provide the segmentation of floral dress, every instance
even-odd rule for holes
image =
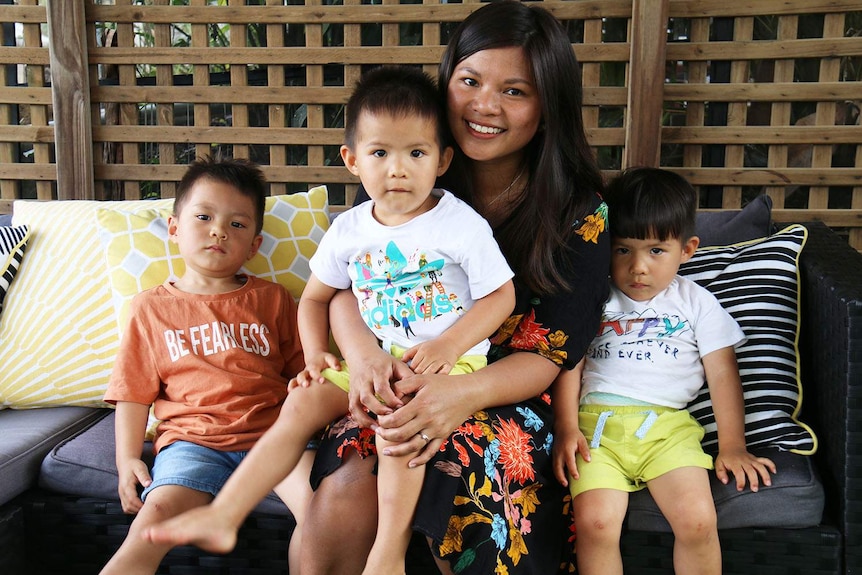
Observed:
[[[568,492],[554,477],[551,457],[553,418],[550,395],[547,391],[521,403],[479,411],[457,428],[426,467],[426,475],[413,527],[433,540],[432,551],[451,565],[455,574],[552,574],[573,571],[572,543],[574,536]],[[597,197],[592,214],[576,224],[570,240],[572,263],[570,267],[570,292],[538,297],[516,281],[516,304],[514,312],[493,337],[489,362],[514,351],[535,352],[568,369],[576,366],[596,332],[602,305],[608,293],[609,240],[606,228],[607,207]],[[345,449],[356,449],[362,457],[374,454],[374,434],[370,430],[359,429],[348,416],[327,429],[315,462],[313,484],[338,466]]]

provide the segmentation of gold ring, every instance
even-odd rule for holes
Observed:
[[[424,433],[425,432],[420,432],[419,434],[421,438],[425,441],[426,444],[430,442],[431,438]]]

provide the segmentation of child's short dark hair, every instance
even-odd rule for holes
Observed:
[[[256,233],[259,234],[262,230],[266,199],[268,191],[265,177],[258,164],[243,158],[231,158],[213,157],[208,155],[198,158],[190,163],[177,188],[173,207],[174,215],[178,215],[186,200],[189,191],[200,179],[208,179],[233,186],[243,195],[253,200],[255,211]]]
[[[643,239],[654,237],[662,241],[674,238],[686,241],[695,234],[697,202],[697,193],[686,179],[665,169],[646,167],[637,167],[625,170],[609,184],[604,195],[608,210],[609,225],[612,237]]]
[[[440,95],[433,78],[418,68],[409,66],[381,66],[364,73],[358,81],[346,106],[345,125],[345,143],[348,148],[354,149],[359,116],[364,112],[372,114],[387,114],[397,117],[417,115],[434,122],[437,126],[437,137],[441,150],[448,145],[448,129]]]

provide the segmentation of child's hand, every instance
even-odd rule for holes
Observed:
[[[766,487],[771,485],[770,473],[776,474],[776,466],[770,459],[763,457],[757,457],[744,449],[738,450],[720,451],[715,461],[715,471],[718,478],[724,485],[730,481],[729,474],[733,475],[736,481],[737,490],[741,491],[745,488],[746,477],[752,492],[757,492],[761,481]]]
[[[149,486],[152,480],[147,466],[141,459],[131,459],[118,466],[118,476],[119,474],[118,491],[124,513],[135,514],[139,512],[142,507],[143,503],[138,494],[137,487],[139,484],[145,487]]]
[[[587,462],[591,461],[588,442],[576,424],[563,429],[555,428],[553,448],[553,465],[555,476],[563,486],[568,486],[568,474],[574,479],[579,479],[577,464],[577,453]]]
[[[410,366],[415,374],[449,374],[458,359],[458,354],[439,338],[419,344],[405,351],[401,359]]]
[[[326,379],[320,374],[324,369],[329,368],[337,370],[341,369],[340,361],[336,356],[328,352],[324,352],[306,357],[306,366],[302,371],[289,381],[288,386],[288,392],[299,386],[308,387],[314,382],[323,383]]]

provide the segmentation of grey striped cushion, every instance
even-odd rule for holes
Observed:
[[[26,244],[29,237],[29,230],[28,226],[4,226],[0,228],[0,262],[2,262],[0,269],[2,276],[0,276],[0,312],[2,312],[3,302],[22,260]]]
[[[799,408],[801,387],[797,358],[799,297],[797,261],[808,232],[802,225],[792,225],[768,237],[731,246],[701,249],[680,269],[680,273],[702,285],[715,295],[724,307],[737,320],[748,340],[736,350],[743,387],[746,411],[745,420],[746,441],[749,447],[770,446],[805,454],[813,453],[817,445],[813,431],[795,418]],[[716,427],[708,390],[705,384],[699,395],[689,406],[689,411],[705,427],[704,449],[714,455],[718,449]]]

